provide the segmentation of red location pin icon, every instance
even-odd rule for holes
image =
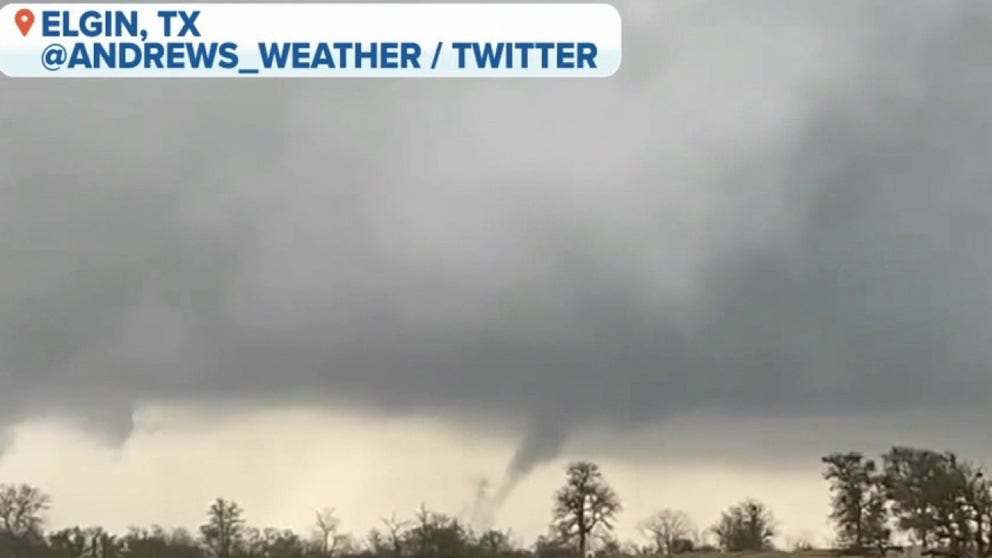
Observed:
[[[34,15],[32,11],[25,8],[16,12],[15,17],[15,22],[18,28],[21,32],[23,36],[26,36],[30,30],[34,22]]]

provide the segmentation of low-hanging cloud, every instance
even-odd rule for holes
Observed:
[[[949,411],[986,405],[991,385],[992,296],[990,151],[991,7],[978,1],[941,3],[817,2],[630,3],[619,6],[626,15],[624,67],[614,79],[598,81],[239,82],[235,83],[9,81],[0,97],[0,427],[45,414],[71,417],[119,439],[127,438],[134,406],[164,401],[281,405],[300,402],[357,405],[376,412],[452,414],[519,423],[529,433],[507,473],[507,483],[560,450],[569,433],[587,424],[625,428],[692,411],[764,417]]]

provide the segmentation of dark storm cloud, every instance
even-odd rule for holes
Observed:
[[[175,400],[267,405],[324,402],[391,412],[439,413],[518,422],[530,432],[509,475],[557,452],[569,433],[587,423],[624,428],[690,412],[757,417],[874,414],[916,408],[925,415],[984,405],[989,395],[990,294],[990,103],[992,37],[988,4],[757,2],[670,4],[645,2],[624,4],[626,53],[617,78],[600,81],[240,82],[236,83],[5,81],[0,112],[0,415],[7,423],[56,413],[126,438],[134,405]]]

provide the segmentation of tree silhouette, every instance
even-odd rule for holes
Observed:
[[[200,527],[202,538],[211,555],[217,558],[231,558],[240,547],[243,542],[245,533],[245,524],[241,508],[234,502],[219,498],[210,506],[208,513],[208,522]]]
[[[332,508],[326,508],[316,513],[316,530],[321,552],[322,555],[328,558],[332,557],[341,545],[345,542],[346,538],[339,534],[338,530],[340,525],[340,521],[335,515],[335,510]]]
[[[676,552],[677,541],[684,540],[691,535],[693,529],[692,522],[685,512],[669,509],[662,509],[640,524],[640,530],[653,544],[655,553],[660,554],[670,555]]]
[[[769,550],[773,548],[772,540],[776,533],[775,526],[775,521],[771,513],[765,505],[753,499],[747,499],[723,512],[720,520],[713,528],[721,547],[728,552]]]
[[[894,446],[883,458],[885,470],[884,483],[893,514],[901,530],[910,532],[918,542],[931,551],[955,557],[971,557],[986,558],[990,553],[990,524],[992,520],[992,493],[980,467],[959,459],[953,453]]]
[[[876,549],[882,551],[889,546],[891,531],[887,525],[887,514],[884,484],[884,478],[878,471],[874,461],[866,458],[859,452],[832,453],[821,459],[828,466],[823,477],[829,481],[832,494],[830,519],[835,523],[838,533],[837,543],[840,548],[860,554],[867,549]]]
[[[388,518],[381,519],[387,531],[388,544],[392,549],[394,556],[398,557],[402,555],[403,541],[403,529],[410,524],[406,521],[396,520],[395,513]]]
[[[579,461],[568,465],[566,472],[566,484],[556,493],[553,511],[553,529],[562,541],[568,543],[575,543],[581,556],[586,556],[590,537],[598,531],[607,532],[612,531],[614,518],[622,509],[619,498],[605,480],[597,464],[585,461]]]
[[[488,529],[479,536],[478,545],[484,554],[491,555],[500,555],[508,553],[512,551],[513,547],[511,535],[509,531],[503,531],[495,529]]]
[[[664,508],[639,525],[653,543],[653,548],[620,542],[610,534],[622,505],[595,463],[579,461],[568,465],[565,484],[554,493],[553,519],[548,536],[540,537],[530,551],[514,545],[507,531],[492,529],[477,534],[456,519],[421,507],[412,520],[383,519],[383,528],[372,530],[363,545],[339,531],[339,524],[331,509],[317,512],[316,536],[302,537],[290,529],[248,527],[238,504],[219,497],[210,507],[197,539],[184,529],[132,528],[122,536],[97,527],[70,527],[46,534],[43,529],[50,499],[38,489],[27,485],[0,485],[0,558],[573,558],[577,551],[588,556],[593,536],[603,541],[595,553],[598,558],[654,554],[676,554],[692,549],[692,524],[684,513]],[[846,551],[868,552],[889,550],[889,528],[927,544],[926,553],[951,558],[992,558],[992,490],[980,466],[959,458],[952,453],[896,446],[882,456],[881,472],[874,461],[855,451],[833,453],[822,458],[833,499],[832,517],[838,529],[837,546]],[[776,532],[774,517],[765,505],[751,498],[727,509],[712,529],[724,551],[761,551],[771,549]],[[695,549],[704,553],[717,550],[707,545]]]
[[[19,538],[36,538],[42,536],[42,527],[44,523],[44,513],[50,508],[50,500],[48,496],[36,488],[23,484],[18,485],[0,485],[0,531],[12,537]]]
[[[423,504],[417,514],[417,519],[413,526],[406,534],[410,549],[415,556],[435,558],[456,557],[464,554],[469,545],[467,530],[458,521],[443,514],[430,511]]]

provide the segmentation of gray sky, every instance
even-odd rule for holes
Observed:
[[[674,476],[718,466],[740,481],[756,467],[769,483],[802,468],[810,494],[823,492],[816,457],[824,451],[914,443],[969,448],[987,440],[992,296],[989,252],[990,163],[991,7],[984,2],[726,0],[616,2],[625,20],[622,69],[610,80],[235,81],[6,80],[0,92],[0,427],[36,428],[54,419],[74,441],[17,436],[0,473],[28,472],[50,452],[84,451],[93,433],[144,464],[134,413],[167,406],[166,431],[206,408],[227,418],[308,409],[362,420],[364,437],[377,440],[395,419],[416,430],[440,462],[471,447],[490,476],[499,476],[517,447],[520,468],[555,477],[554,460],[580,454],[615,461],[632,484],[633,467],[648,467],[660,491]],[[547,515],[546,495],[513,504],[534,509],[521,529],[536,532]],[[156,439],[149,452],[181,450],[204,432]],[[176,493],[166,469],[143,480],[148,494]],[[265,430],[277,438],[332,420],[320,417]],[[362,500],[364,509],[393,510],[386,492]],[[383,453],[388,471],[409,459],[399,450]],[[61,487],[74,469],[64,468],[43,479]],[[819,507],[799,527],[822,530]],[[202,448],[202,460],[239,461]],[[451,469],[469,473],[478,465],[453,459]],[[783,504],[801,489],[777,487]],[[346,454],[336,459],[342,470],[357,470]],[[200,514],[199,500],[173,504]],[[230,489],[251,493],[249,477]],[[110,523],[136,511],[124,505]],[[418,471],[446,470],[436,462]]]

